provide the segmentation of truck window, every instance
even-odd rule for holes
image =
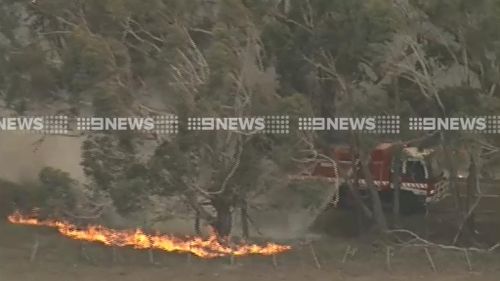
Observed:
[[[406,168],[404,173],[402,174],[406,177],[410,178],[412,181],[417,182],[424,182],[426,179],[426,173],[424,165],[419,161],[417,160],[407,160],[405,164],[406,164]]]
[[[432,158],[429,162],[430,162],[430,165],[429,165],[431,169],[430,174],[431,172],[430,178],[431,178],[442,175],[443,174],[443,170],[439,162],[436,158]]]

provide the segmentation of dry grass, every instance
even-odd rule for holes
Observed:
[[[438,272],[433,272],[422,249],[406,249],[396,251],[392,259],[392,272],[386,270],[385,257],[385,249],[381,246],[342,239],[324,239],[315,243],[315,251],[322,268],[318,270],[309,248],[297,246],[293,252],[277,257],[278,268],[274,268],[272,259],[268,257],[252,257],[235,259],[233,266],[228,258],[213,260],[202,260],[182,254],[155,253],[156,265],[150,264],[147,252],[128,249],[117,249],[118,261],[113,263],[111,249],[98,245],[87,245],[87,255],[93,259],[90,263],[79,256],[81,242],[71,241],[57,235],[54,231],[28,227],[0,224],[0,280],[15,281],[33,280],[42,281],[91,280],[127,281],[138,280],[181,280],[185,281],[210,280],[254,280],[258,281],[275,280],[289,280],[293,281],[312,280],[425,280],[493,280],[498,281],[500,276],[500,255],[471,255],[473,270],[469,271],[464,257],[458,253],[431,250]],[[30,263],[29,259],[36,232],[40,236],[40,248],[35,262]],[[342,263],[342,258],[348,244],[358,248],[356,254]]]

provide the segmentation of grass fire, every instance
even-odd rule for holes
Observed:
[[[98,225],[91,225],[83,228],[69,222],[54,220],[41,220],[35,217],[24,215],[17,211],[8,216],[8,221],[13,224],[55,228],[61,234],[66,237],[76,240],[94,242],[100,243],[112,247],[131,247],[135,249],[153,249],[168,252],[190,253],[198,257],[207,259],[228,256],[242,256],[255,255],[270,256],[282,253],[291,250],[291,246],[268,243],[264,246],[260,246],[255,244],[248,244],[230,245],[215,235],[211,235],[207,238],[195,237],[180,238],[169,235],[150,235],[139,229],[133,230],[116,230]]]

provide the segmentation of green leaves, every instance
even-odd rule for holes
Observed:
[[[44,201],[44,205],[49,211],[62,210],[69,210],[73,208],[76,202],[75,190],[77,182],[73,179],[70,176],[67,172],[49,167],[44,167],[39,174],[39,179],[41,183],[41,190],[42,200]]]

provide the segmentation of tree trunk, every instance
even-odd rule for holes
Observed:
[[[361,166],[361,172],[363,175],[369,191],[372,203],[372,209],[374,218],[378,228],[382,232],[387,232],[388,228],[387,223],[378,191],[375,186],[371,172],[367,164],[370,162],[370,157],[364,155],[360,148],[361,147],[358,133],[352,133],[352,139],[355,149],[354,153],[359,155],[359,158]]]
[[[248,218],[247,205],[246,200],[242,200],[241,205],[241,216],[242,230],[242,234],[244,239],[248,239],[249,237],[249,231]]]
[[[452,153],[450,149],[450,144],[447,137],[444,133],[441,133],[441,144],[443,149],[445,162],[447,167],[449,171],[449,188],[453,195],[456,213],[457,221],[457,225],[461,224],[463,217],[463,206],[460,191],[457,185],[457,171],[452,157]]]
[[[469,236],[472,236],[475,231],[475,223],[474,210],[471,210],[472,206],[472,199],[475,195],[477,186],[476,187],[477,177],[477,165],[473,155],[471,155],[470,160],[469,170],[469,174],[467,180],[467,190],[465,202],[465,210],[467,210],[467,214],[471,212],[469,216],[465,218],[466,231],[464,231],[469,237],[466,238],[471,239],[473,238]]]
[[[394,161],[392,178],[393,192],[393,222],[394,226],[398,226],[400,219],[400,200],[401,178],[401,171],[402,173],[401,161],[402,147],[398,145],[395,156],[393,160]]]
[[[354,176],[353,183],[348,185],[349,189],[350,192],[353,197],[356,207],[356,208],[359,212],[359,214],[363,214],[364,216],[368,218],[372,218],[373,217],[373,213],[371,211],[367,206],[363,200],[363,199],[359,191],[359,177],[356,172]]]
[[[374,184],[371,172],[368,167],[367,159],[361,159],[361,164],[362,172],[365,178],[367,186],[371,196],[374,217],[378,227],[381,232],[386,232],[388,229],[386,220],[385,215],[383,211],[382,205],[378,191],[375,187]]]
[[[351,162],[352,176],[351,174],[352,180],[352,184],[348,184],[349,190],[354,200],[356,207],[358,216],[361,216],[363,214],[368,218],[372,219],[373,214],[363,201],[362,197],[359,191],[359,177],[357,161],[358,160],[356,151],[352,151]],[[359,217],[357,221],[362,221]]]
[[[216,211],[216,215],[215,219],[212,223],[212,226],[217,235],[222,238],[225,238],[229,236],[232,228],[232,219],[231,206],[225,202],[218,200],[213,201],[213,205]]]
[[[200,222],[200,212],[197,210],[195,210],[195,222],[194,226],[196,235],[200,236],[201,235]]]
[[[401,184],[402,162],[401,164],[402,158],[402,152],[403,148],[402,144],[398,144],[396,147],[395,155],[393,159],[395,165],[393,165],[392,183],[393,187],[393,225],[397,227],[400,221],[400,196]],[[400,115],[400,103],[399,78],[395,78],[393,81],[393,87],[395,99],[395,112]]]

